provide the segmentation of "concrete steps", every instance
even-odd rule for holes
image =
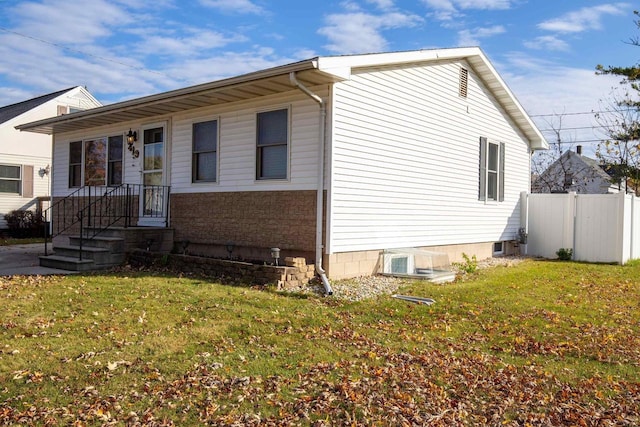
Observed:
[[[149,251],[165,253],[170,252],[173,246],[173,230],[159,227],[115,227],[102,231],[99,236],[89,237],[84,237],[77,235],[66,236],[65,242],[53,243],[53,254],[40,257],[40,266],[75,271],[86,271],[107,269],[124,263],[126,259],[126,252],[135,249],[144,249]],[[80,260],[80,242],[82,242],[82,260]]]

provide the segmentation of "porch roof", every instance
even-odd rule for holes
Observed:
[[[294,90],[294,86],[289,80],[289,73],[295,72],[297,80],[308,86],[313,86],[343,80],[343,78],[317,70],[317,61],[312,59],[243,75],[121,102],[87,110],[41,120],[16,126],[18,130],[47,134],[61,133],[86,129],[95,127],[148,118],[180,111],[244,100]]]

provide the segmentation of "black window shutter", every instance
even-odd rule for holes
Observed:
[[[487,137],[481,137],[480,139],[479,172],[479,200],[483,201],[486,200],[486,166],[487,144]]]

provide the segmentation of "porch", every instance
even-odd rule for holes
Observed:
[[[136,249],[142,249],[158,252],[170,252],[173,246],[173,230],[168,227],[170,187],[158,185],[124,184],[114,187],[99,187],[87,186],[79,188],[67,197],[54,199],[51,205],[43,214],[45,221],[45,254],[39,258],[41,266],[77,271],[84,271],[109,268],[124,263],[126,253]]]

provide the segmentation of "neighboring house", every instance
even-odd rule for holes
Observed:
[[[101,104],[92,97],[86,89],[80,86],[66,89],[0,108],[0,229],[7,229],[4,215],[12,210],[21,209],[35,210],[40,202],[49,197],[49,173],[51,165],[52,137],[45,135],[17,131],[15,125],[100,106]]]
[[[549,148],[547,142],[479,48],[460,48],[315,58],[209,83],[109,105],[89,111],[20,125],[21,130],[54,135],[53,195],[57,201],[84,185],[96,185],[99,192],[122,183],[144,185],[139,210],[138,225],[168,225],[175,230],[176,248],[194,253],[237,256],[242,258],[271,260],[269,248],[279,247],[282,258],[295,255],[314,261],[321,274],[323,265],[331,279],[376,273],[382,249],[403,247],[430,248],[448,253],[454,262],[464,253],[485,257],[508,250],[508,243],[517,238],[520,221],[520,193],[529,190],[530,151]],[[165,190],[170,186],[169,211],[165,211]],[[123,150],[123,139],[132,135],[130,149]]]
[[[574,192],[584,194],[599,194],[616,193],[620,191],[618,183],[614,183],[612,177],[599,165],[597,161],[588,157],[582,155],[582,146],[576,146],[576,152],[569,150],[565,152],[545,170],[534,179],[532,183],[532,193],[563,193]]]

